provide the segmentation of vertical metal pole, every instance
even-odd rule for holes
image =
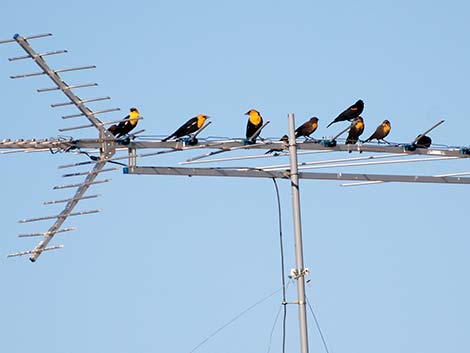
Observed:
[[[128,150],[128,154],[129,158],[128,163],[129,169],[132,173],[135,169],[136,165],[136,149],[132,147],[129,147]]]
[[[301,221],[300,204],[299,183],[298,170],[297,151],[295,135],[295,124],[294,113],[288,114],[289,136],[290,175],[291,183],[293,210],[294,236],[295,240],[296,272],[298,299],[299,322],[300,328],[301,353],[308,353],[308,339],[307,326],[306,309],[304,269],[303,256],[302,236]]]

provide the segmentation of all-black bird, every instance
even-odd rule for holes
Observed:
[[[342,121],[349,121],[353,120],[359,116],[363,112],[364,106],[364,102],[361,100],[359,100],[351,106],[349,107],[335,118],[327,127],[327,128],[334,123],[336,123]]]
[[[355,144],[358,140],[360,135],[363,133],[364,129],[364,123],[363,118],[359,116],[359,117],[355,118],[352,123],[349,132],[348,136],[345,142],[345,144]]]
[[[429,136],[423,135],[422,136],[421,135],[415,143],[414,143],[416,147],[421,148],[428,148],[431,146],[432,142],[431,138]]]
[[[263,124],[263,119],[258,111],[254,109],[251,109],[244,115],[248,115],[249,117],[246,130],[246,139],[248,140],[255,141],[258,136],[260,132],[261,131],[258,131]]]
[[[391,129],[391,124],[389,120],[384,120],[377,128],[373,134],[367,139],[363,142],[368,142],[376,138],[379,143],[381,140],[387,142],[383,139],[390,133]]]
[[[311,117],[308,121],[304,123],[299,127],[295,130],[295,138],[302,137],[302,136],[306,138],[306,139],[314,132],[315,132],[318,126],[318,120],[320,120],[316,117]]]
[[[173,133],[167,137],[163,139],[162,138],[162,142],[166,141],[174,137],[175,138],[179,138],[184,136],[189,135],[199,130],[203,126],[205,122],[209,117],[209,116],[201,114],[198,115],[190,119],[180,127]]]
[[[108,130],[110,133],[117,137],[119,137],[123,136],[127,134],[134,129],[137,125],[139,117],[139,111],[135,108],[130,108],[130,113],[123,120],[117,124],[110,126]]]
[[[288,135],[283,135],[280,139],[279,141],[284,142],[286,148],[289,141]],[[268,150],[265,154],[268,154],[278,152],[282,152],[285,148],[283,149],[272,149]]]

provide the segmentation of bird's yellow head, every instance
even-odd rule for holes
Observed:
[[[209,116],[201,114],[200,114],[198,115],[197,116],[197,125],[198,129],[202,127],[204,124],[206,120],[206,119],[210,118]]]
[[[253,115],[259,115],[259,112],[258,111],[254,109],[251,109],[244,114],[250,116]]]
[[[134,108],[130,108],[129,119],[132,125],[136,125],[137,124],[140,113],[139,112],[137,109],[137,108],[132,107]]]
[[[253,109],[250,109],[249,111],[244,114],[249,116],[249,121],[256,126],[258,125],[262,122],[262,118],[260,114],[257,110]]]
[[[355,127],[361,129],[359,128],[364,128],[364,121],[362,117],[360,115],[359,117],[355,118],[353,122],[353,124]]]
[[[384,131],[388,133],[391,129],[391,124],[389,120],[385,120],[382,122],[382,126],[384,130]]]

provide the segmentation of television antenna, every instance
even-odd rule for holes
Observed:
[[[144,129],[119,139],[110,133],[105,126],[124,121],[118,120],[103,122],[96,115],[118,111],[119,107],[94,112],[86,103],[109,100],[109,97],[82,99],[73,92],[77,89],[96,86],[96,82],[70,85],[59,76],[63,72],[92,69],[96,66],[86,66],[57,69],[52,69],[44,58],[51,55],[66,53],[64,49],[38,54],[30,45],[29,40],[52,36],[48,33],[24,37],[14,34],[13,39],[1,40],[0,44],[17,43],[27,55],[9,58],[9,61],[32,60],[41,68],[39,72],[10,76],[14,79],[45,75],[53,82],[54,86],[37,89],[39,93],[54,91],[61,91],[68,101],[50,105],[54,107],[75,106],[80,113],[61,117],[65,120],[83,117],[88,120],[88,124],[58,129],[62,132],[91,128],[98,129],[98,137],[77,139],[69,138],[2,140],[0,146],[0,154],[36,151],[57,151],[84,154],[91,158],[87,161],[63,165],[58,168],[71,168],[86,165],[93,166],[89,171],[64,174],[64,178],[86,176],[82,182],[53,187],[56,189],[76,189],[70,198],[44,202],[45,205],[65,203],[63,210],[56,215],[19,220],[24,223],[46,220],[55,220],[47,231],[18,235],[22,237],[41,237],[40,241],[34,249],[11,254],[7,257],[30,255],[29,259],[34,263],[44,251],[62,248],[63,245],[47,246],[56,234],[72,231],[74,227],[62,227],[68,217],[97,213],[100,209],[74,211],[79,201],[98,197],[98,194],[86,194],[92,185],[109,182],[110,179],[95,180],[99,174],[119,169],[115,166],[104,168],[109,164],[123,165],[124,174],[151,175],[233,177],[281,179],[290,180],[291,184],[295,246],[296,268],[291,271],[297,282],[297,301],[299,316],[301,352],[308,353],[305,287],[305,276],[309,271],[304,266],[303,256],[299,179],[353,181],[343,186],[354,186],[388,182],[455,184],[470,184],[470,172],[430,175],[409,175],[331,172],[306,172],[302,170],[311,169],[362,166],[382,164],[395,164],[470,158],[470,147],[422,146],[417,142],[445,121],[441,120],[417,136],[415,140],[409,143],[344,145],[337,142],[349,126],[331,139],[296,141],[294,114],[288,114],[289,142],[268,139],[254,140],[235,138],[197,139],[197,135],[207,127],[209,122],[195,134],[187,138],[164,142],[159,139],[144,139],[138,136]],[[192,166],[141,166],[137,164],[138,158],[195,150],[210,150],[212,151],[185,160],[179,164]],[[251,167],[221,167],[220,163],[253,159],[266,159],[272,157],[289,157],[289,164]],[[368,154],[364,156],[305,162],[299,164],[297,155],[355,151]],[[278,152],[270,155],[243,156],[222,158],[209,158],[215,155],[237,150],[241,151],[258,150],[273,150]],[[204,163],[216,163],[214,167],[193,167]],[[269,121],[254,133],[257,137]],[[141,153],[138,151],[147,149],[159,151]],[[115,155],[124,151],[124,155]],[[100,155],[92,156],[96,152]]]

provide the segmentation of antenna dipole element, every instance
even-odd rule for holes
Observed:
[[[304,275],[308,272],[304,268],[303,257],[302,234],[301,224],[300,201],[297,150],[295,134],[295,123],[294,114],[290,113],[288,116],[289,138],[289,148],[290,170],[291,187],[293,208],[293,214],[294,234],[295,246],[296,268],[294,271],[297,282],[299,323],[300,327],[300,333],[301,353],[308,353],[308,337],[306,311],[305,284],[305,280]]]

